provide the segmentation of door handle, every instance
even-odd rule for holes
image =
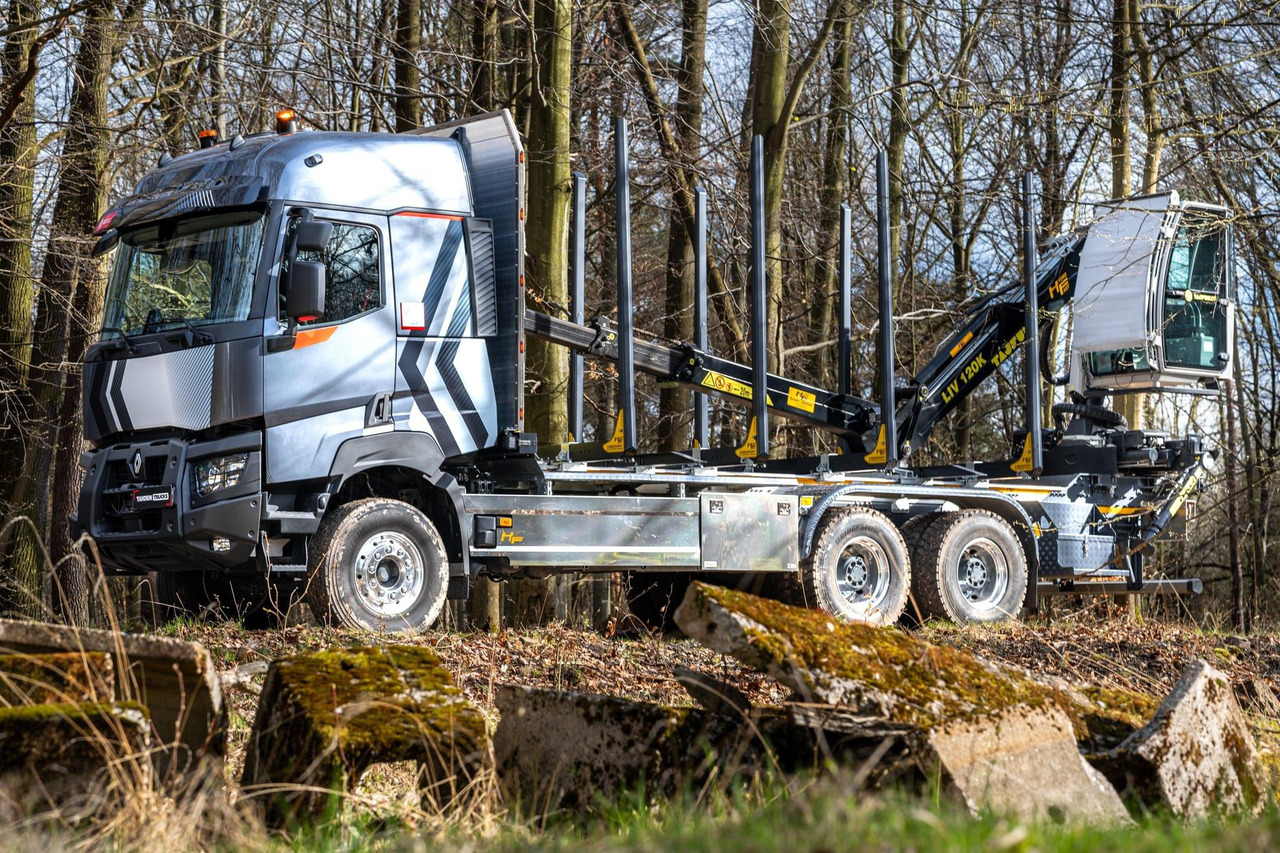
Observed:
[[[373,397],[366,406],[365,419],[365,428],[371,428],[392,422],[392,392],[380,392]]]

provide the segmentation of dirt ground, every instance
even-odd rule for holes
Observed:
[[[221,672],[231,674],[246,666],[305,649],[384,642],[410,643],[434,648],[468,695],[487,715],[492,715],[495,686],[504,683],[601,693],[672,705],[688,705],[692,701],[670,675],[677,664],[701,670],[739,687],[757,704],[774,704],[787,694],[771,679],[680,636],[606,636],[598,632],[556,626],[495,634],[436,631],[414,637],[384,637],[301,626],[272,631],[249,631],[233,625],[185,624],[170,625],[165,632],[204,644],[211,652]],[[935,623],[917,631],[932,642],[965,648],[979,655],[1080,683],[1139,690],[1159,697],[1168,692],[1188,662],[1203,657],[1238,682],[1261,679],[1280,689],[1280,639],[1268,633],[1244,637],[1202,631],[1190,625],[1149,620],[1105,619],[1085,615],[1047,625],[1042,621],[962,628]],[[235,728],[251,725],[261,673],[241,678],[242,685],[228,690]]]

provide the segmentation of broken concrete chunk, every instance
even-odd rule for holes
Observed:
[[[948,721],[1020,705],[1033,708],[1057,705],[1072,719],[1077,739],[1097,752],[1117,744],[1147,721],[1156,704],[1149,697],[1120,690],[1078,689],[1058,679],[1040,677],[982,659],[961,649],[933,644],[896,629],[839,621],[824,612],[793,607],[733,590],[694,583],[674,616],[687,635],[766,673],[795,691],[802,706],[840,706],[839,714],[824,711],[819,714],[850,731],[927,729]]]
[[[169,748],[153,750],[153,759],[163,778],[176,781],[198,768],[204,758],[222,756],[225,742],[226,721],[217,677],[210,655],[201,645],[171,638],[68,627],[53,624],[0,620],[0,655],[72,654],[97,653],[111,656],[116,698],[146,705],[157,742]]]
[[[111,656],[103,652],[86,652],[27,655],[0,655],[0,706],[54,703],[109,702],[115,697]]]
[[[260,695],[257,714],[247,747],[242,783],[251,795],[262,797],[268,822],[277,826],[323,814],[333,794],[350,793],[363,771],[377,762],[418,761],[424,807],[445,806],[468,787],[490,762],[491,751],[483,717],[455,685],[433,650],[418,647],[388,646],[328,650],[295,655],[275,661],[268,670]]]
[[[951,722],[919,735],[921,769],[931,778],[936,774],[944,790],[974,813],[985,810],[1026,819],[1040,818],[1069,823],[1130,823],[1124,804],[1110,783],[1080,756],[1071,720],[1059,708],[1014,706],[987,716]]]
[[[144,788],[153,769],[149,758],[151,727],[145,708],[132,703],[32,704],[0,709],[0,818],[7,822],[28,815],[58,810],[60,817],[72,821],[116,805],[136,786]]]
[[[1164,803],[1173,813],[1191,819],[1214,813],[1259,813],[1266,803],[1269,784],[1249,727],[1225,675],[1202,660],[1190,663],[1171,692],[1160,705],[1153,719],[1108,754],[1091,759],[1119,789],[1132,789],[1148,803]]]
[[[616,795],[643,783],[647,794],[669,795],[684,787],[699,788],[712,778],[725,782],[735,778],[750,778],[764,771],[812,771],[830,762],[857,767],[877,781],[892,778],[909,765],[906,746],[895,733],[877,732],[871,737],[823,728],[811,721],[796,722],[788,708],[753,708],[744,714],[715,712],[699,708],[676,708],[606,696],[506,685],[500,687],[495,700],[501,716],[494,738],[495,766],[508,802],[536,803],[541,808],[585,809],[603,802],[616,802]]]
[[[1057,701],[1053,690],[1026,679],[1015,678],[962,650],[937,646],[912,637],[897,629],[842,622],[822,612],[796,608],[728,589],[694,583],[674,616],[685,633],[706,645],[761,670],[793,689],[804,702],[845,706],[857,713],[912,727],[926,728],[988,709],[1022,705],[1034,707]]]

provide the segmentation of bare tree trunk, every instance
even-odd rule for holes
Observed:
[[[396,132],[404,132],[422,126],[422,103],[420,70],[418,64],[418,54],[421,47],[421,0],[398,0],[394,51],[395,71],[395,85],[394,108]]]
[[[707,10],[707,0],[684,0],[683,7],[681,64],[677,78],[678,90],[674,120],[674,131],[681,161],[678,167],[690,176],[701,155]],[[687,341],[693,338],[693,310],[694,288],[693,241],[682,211],[673,203],[669,218],[664,335],[668,340]],[[663,387],[660,392],[659,442],[664,449],[683,450],[691,445],[690,391],[677,387]]]
[[[852,98],[851,62],[852,56],[852,19],[849,15],[849,0],[841,0],[840,21],[836,24],[835,45],[831,62],[827,128],[823,157],[823,182],[820,194],[820,244],[822,255],[819,260],[816,299],[811,313],[815,343],[829,342],[836,337],[838,329],[836,310],[838,306],[837,281],[839,245],[840,204],[846,199],[849,138],[848,131]],[[825,345],[820,351],[817,367],[818,384],[827,388],[835,387],[838,370],[833,368],[837,361],[837,349]]]
[[[53,475],[50,550],[58,570],[55,575],[64,597],[54,599],[54,608],[69,622],[84,624],[88,617],[88,580],[83,559],[74,554],[67,521],[77,503],[81,478],[78,461],[82,445],[81,374],[78,369],[100,319],[103,301],[102,261],[88,257],[92,231],[106,200],[110,137],[107,122],[107,96],[112,64],[122,27],[116,16],[115,0],[95,0],[86,11],[76,62],[62,177],[54,220],[63,225],[66,270],[73,276],[74,286],[66,350],[67,376],[58,412]],[[49,268],[46,264],[44,283],[48,283]]]
[[[35,291],[31,256],[33,193],[37,150],[33,90],[38,52],[36,20],[39,6],[32,0],[11,0],[4,23],[10,31],[0,58],[0,100],[12,114],[0,129],[0,459],[0,525],[11,520],[21,503],[14,502],[13,485],[28,450],[29,418],[26,389],[31,336],[31,314]],[[29,611],[33,595],[38,597],[39,577],[32,561],[23,561],[20,566],[3,566],[4,546],[0,546],[0,576],[0,613]],[[18,533],[11,527],[7,535],[0,532],[0,543]]]
[[[563,311],[568,302],[568,267],[567,244],[570,193],[570,113],[572,4],[568,0],[534,0],[534,32],[537,61],[537,86],[530,99],[529,112],[527,267],[528,294],[532,305],[548,312]],[[566,442],[568,432],[566,390],[568,374],[567,356],[564,349],[533,338],[528,343],[527,373],[531,387],[525,398],[529,428],[537,432],[540,441],[548,445]],[[516,584],[518,601],[514,618],[523,623],[537,622],[555,613],[548,599],[553,585],[549,579],[541,581],[522,581]]]

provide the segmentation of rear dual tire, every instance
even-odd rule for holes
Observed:
[[[922,618],[946,618],[958,624],[999,622],[1017,618],[1022,608],[1028,586],[1028,562],[1023,542],[1009,523],[993,513],[983,510],[965,510],[926,516],[912,534],[913,596]]]
[[[901,617],[907,605],[911,585],[911,567],[907,546],[901,533],[889,518],[880,512],[868,509],[834,510],[822,523],[811,557],[802,563],[801,586],[806,600],[842,620],[877,625],[891,625]]]

